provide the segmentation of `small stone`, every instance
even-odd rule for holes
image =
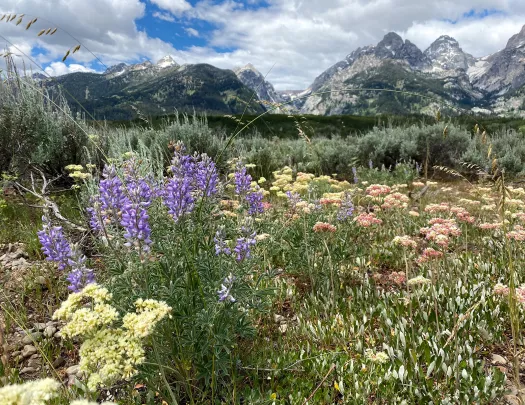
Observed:
[[[278,314],[274,314],[274,321],[277,323],[281,323],[286,322],[286,318],[283,316]]]
[[[80,366],[78,365],[74,365],[69,367],[66,369],[66,374],[69,375],[76,375],[78,374],[80,370]]]
[[[45,323],[36,323],[35,322],[34,327],[37,331],[44,331],[45,327],[46,329],[47,324]]]
[[[288,324],[284,323],[279,326],[279,329],[282,334],[286,333],[286,332],[288,328]]]
[[[507,364],[507,360],[503,357],[500,355],[496,354],[492,354],[491,363],[494,365],[505,365]]]
[[[504,396],[505,402],[506,404],[513,405],[521,405],[521,401],[520,400],[517,396],[511,395],[506,395]]]
[[[24,367],[20,372],[20,374],[29,374],[34,373],[38,370],[36,368],[32,367]]]
[[[22,343],[25,345],[29,345],[33,343],[33,342],[37,342],[41,340],[43,335],[42,334],[41,332],[32,332],[34,333],[30,333],[27,335],[22,339]]]
[[[29,263],[23,258],[20,258],[11,262],[12,267],[15,267],[23,269],[29,267]]]
[[[54,335],[57,331],[56,327],[52,326],[47,326],[44,331],[44,336],[48,338],[50,338],[54,336]]]
[[[53,368],[56,369],[62,367],[66,362],[66,360],[62,357],[58,357],[57,360],[56,358],[52,364]]]
[[[42,286],[47,286],[47,280],[42,276],[37,276],[35,280],[36,283]]]
[[[55,338],[60,339],[62,336],[61,332],[59,331],[55,333],[54,336]]]
[[[25,345],[21,353],[22,357],[27,358],[37,353],[37,350],[34,346],[30,345]]]
[[[19,350],[15,351],[12,351],[10,355],[11,358],[15,358],[21,354],[21,351],[17,351]]]
[[[28,367],[37,368],[41,366],[41,360],[36,358],[34,359],[30,359],[27,364]]]

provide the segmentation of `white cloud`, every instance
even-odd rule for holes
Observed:
[[[159,11],[152,13],[153,17],[169,22],[175,22],[175,18],[169,13],[167,13],[157,12]]]
[[[167,10],[176,15],[180,14],[191,9],[193,7],[187,1],[183,0],[149,0],[163,10]]]
[[[455,36],[464,50],[476,56],[490,54],[504,47],[511,35],[518,32],[525,21],[525,0],[342,0],[269,0],[265,2],[250,0],[248,6],[239,0],[201,0],[192,7],[187,0],[27,0],[2,0],[0,11],[15,12],[31,11],[39,16],[52,20],[75,36],[108,65],[123,61],[132,62],[145,57],[155,61],[170,53],[180,63],[206,62],[222,68],[231,68],[252,62],[279,89],[302,89],[311,84],[315,77],[358,47],[377,43],[388,31],[395,31],[424,49],[441,34]],[[54,37],[36,37],[36,32],[51,25],[39,19],[33,30],[25,31],[25,25],[0,24],[0,33],[15,43],[24,45],[26,50],[37,46],[46,50],[36,57],[41,64],[60,60],[66,51],[77,42],[60,30]],[[163,11],[154,13],[154,17],[190,23],[193,28],[185,28],[188,35],[197,34],[208,41],[205,47],[195,46],[182,50],[167,42],[150,36],[156,33],[154,26],[149,33],[138,30],[135,21],[145,16],[145,1],[150,1]],[[71,57],[71,63],[88,66],[95,58],[83,49]],[[482,19],[464,17],[472,10],[481,13],[484,9],[499,10],[504,14],[494,14]],[[212,32],[199,27],[201,21],[216,28]],[[259,9],[254,7],[258,4],[267,4]]]
[[[189,27],[191,28],[185,28],[186,33],[190,36],[195,37],[199,37],[199,33],[196,29]]]
[[[68,73],[83,72],[95,72],[95,70],[79,64],[71,64],[67,65],[62,62],[54,62],[44,69],[46,73],[51,76],[58,76],[63,75]]]

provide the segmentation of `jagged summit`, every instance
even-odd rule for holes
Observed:
[[[476,60],[473,56],[463,51],[456,39],[447,35],[442,35],[432,43],[424,52],[425,55],[431,63],[432,69],[438,71],[442,70],[447,71],[460,69],[465,71],[475,64]]]
[[[156,64],[159,68],[164,68],[176,66],[180,66],[179,65],[174,59],[171,55],[167,55],[159,60]]]
[[[506,49],[511,48],[520,48],[524,46],[525,44],[525,25],[524,25],[519,33],[516,34],[511,37],[508,42],[506,46]]]

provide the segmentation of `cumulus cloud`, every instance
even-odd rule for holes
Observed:
[[[156,5],[162,9],[167,10],[176,15],[180,14],[192,8],[191,4],[184,0],[151,0],[151,4],[152,3]]]
[[[199,37],[199,33],[196,29],[189,27],[190,28],[185,28],[186,33],[190,36],[195,37]]]
[[[123,61],[131,62],[146,58],[154,61],[169,53],[180,63],[206,62],[222,68],[231,68],[252,62],[279,89],[304,89],[322,72],[358,47],[377,43],[388,31],[394,31],[424,49],[440,35],[447,34],[455,37],[465,51],[477,56],[484,56],[503,48],[511,35],[518,32],[525,21],[525,0],[325,0],[321,2],[317,0],[200,0],[192,5],[186,0],[42,0],[2,0],[0,11],[22,12],[30,10],[39,16],[53,20],[65,30],[69,31],[108,65]],[[39,19],[34,30],[30,32],[10,24],[0,26],[1,34],[10,38],[13,42],[44,49],[38,56],[39,63],[48,63],[59,60],[76,42],[62,30],[53,37],[36,37],[37,30],[49,27],[49,23]],[[165,36],[164,40],[152,37],[156,34],[155,27],[146,27],[146,31],[138,30],[136,23],[146,13],[146,2],[155,8],[154,17],[182,25],[189,36],[198,36],[206,41],[205,46],[189,46],[185,43],[185,49],[178,49],[178,42]],[[94,57],[84,49],[72,57],[72,63],[88,67]]]
[[[67,65],[62,62],[53,62],[43,70],[50,76],[58,76],[63,75],[68,73],[83,72],[95,72],[95,70],[79,64],[71,64]]]
[[[169,13],[157,12],[159,11],[152,13],[153,17],[169,22],[175,22],[175,18]]]

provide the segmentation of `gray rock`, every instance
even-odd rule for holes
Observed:
[[[37,353],[37,349],[34,346],[30,345],[25,345],[21,353],[21,354],[23,358],[27,358]]]
[[[37,372],[37,369],[33,367],[24,367],[20,372],[20,374],[31,374]]]
[[[66,369],[66,374],[69,375],[76,375],[78,374],[80,370],[80,366],[78,365],[74,365],[69,367]]]
[[[53,337],[56,332],[57,332],[57,328],[53,326],[47,326],[44,331],[44,336],[48,338],[49,338]]]
[[[61,356],[54,360],[54,362],[52,364],[53,368],[57,369],[58,368],[62,367],[66,362],[66,360],[62,357]]]
[[[33,359],[30,359],[27,364],[27,367],[35,368],[39,368],[41,365],[41,360],[37,358]]]
[[[45,286],[47,286],[47,280],[42,276],[38,276],[37,278],[36,276],[35,282],[40,285]]]
[[[37,331],[44,331],[45,327],[46,329],[47,324],[45,323],[36,323],[35,322],[34,327]]]
[[[492,354],[491,361],[492,364],[495,365],[505,365],[507,364],[507,360],[503,357],[500,355],[496,354]]]
[[[37,342],[41,340],[43,335],[42,334],[41,332],[32,332],[34,333],[30,333],[27,335],[22,339],[22,343],[25,345],[29,345],[33,343],[33,342]]]

